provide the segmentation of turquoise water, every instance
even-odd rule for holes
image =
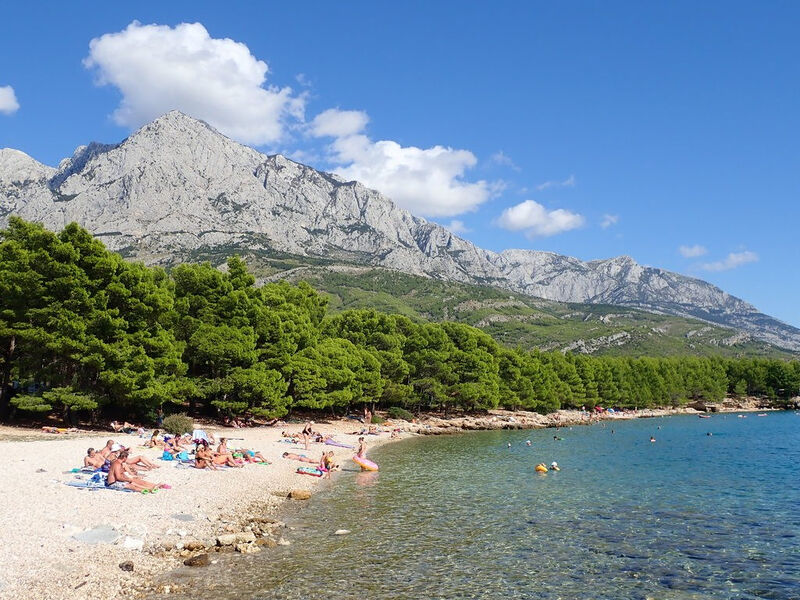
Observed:
[[[292,546],[245,557],[225,557],[208,571],[186,575],[201,578],[206,597],[277,599],[320,597],[327,599],[510,598],[800,599],[800,415],[787,412],[758,416],[715,415],[711,420],[685,416],[601,424],[557,431],[563,441],[553,441],[554,430],[472,433],[454,436],[417,438],[377,449],[369,455],[383,467],[379,473],[341,473],[335,484],[290,518]],[[556,461],[563,470],[538,476],[532,469],[536,463]],[[334,536],[336,529],[351,529],[350,535]]]

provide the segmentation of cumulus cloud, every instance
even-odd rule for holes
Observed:
[[[0,113],[10,115],[16,112],[20,107],[15,94],[13,87],[9,85],[10,86],[0,86]]]
[[[446,224],[443,226],[454,234],[458,235],[470,232],[471,230],[465,226],[463,221],[453,219],[455,220],[451,220],[449,224]]]
[[[574,175],[570,175],[568,178],[562,181],[553,180],[545,182],[536,186],[537,191],[542,191],[553,188],[574,187],[576,184],[576,179]]]
[[[98,85],[112,85],[122,93],[122,101],[112,116],[119,125],[135,128],[175,108],[204,120],[225,134],[246,143],[263,144],[277,141],[284,135],[286,124],[303,116],[305,98],[294,94],[290,87],[265,86],[268,65],[254,56],[246,45],[227,38],[212,38],[201,23],[182,23],[174,27],[155,25],[142,25],[135,20],[121,32],[107,34],[91,40],[89,56],[84,59],[84,66],[95,71]]]
[[[524,231],[529,238],[550,236],[581,227],[585,224],[585,219],[582,215],[563,209],[548,210],[542,205],[532,200],[527,200],[505,210],[497,220],[497,224],[506,229],[513,231]]]
[[[362,132],[368,120],[367,114],[360,111],[342,111],[338,109],[330,109],[316,116],[311,126],[312,135],[335,138],[328,148],[330,161],[337,166],[334,171],[343,178],[357,181],[386,195],[398,205],[418,215],[436,217],[456,215],[473,210],[499,190],[502,186],[484,181],[469,182],[463,179],[464,172],[478,162],[471,152],[437,145],[426,149],[410,146],[403,146],[392,140],[373,141]]]
[[[683,257],[688,258],[693,258],[702,256],[708,253],[707,248],[701,245],[696,244],[691,246],[686,245],[682,245],[678,248],[679,252]]]
[[[619,215],[604,214],[602,220],[600,224],[601,228],[606,229],[611,226],[617,224],[619,220]]]
[[[365,127],[369,120],[368,116],[365,111],[349,110],[341,110],[332,108],[324,111],[316,116],[311,124],[311,134],[318,137],[330,136],[331,137],[344,137],[353,135],[361,132]]]
[[[757,253],[750,251],[743,251],[736,253],[729,253],[727,257],[724,260],[701,264],[701,268],[707,271],[723,271],[733,269],[746,264],[756,262],[760,259]]]
[[[500,150],[492,155],[489,160],[494,163],[499,165],[508,167],[515,171],[519,172],[521,169],[514,163],[513,159]]]

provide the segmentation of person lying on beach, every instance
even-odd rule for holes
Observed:
[[[287,459],[300,461],[307,463],[316,464],[320,461],[315,460],[304,455],[296,454],[297,453],[283,452],[282,457]]]
[[[49,433],[57,434],[68,433],[73,433],[78,432],[78,429],[74,427],[70,428],[60,428],[49,426],[42,426],[42,432]]]
[[[258,451],[254,451],[246,448],[242,448],[233,454],[235,459],[240,452],[242,456],[247,462],[256,463],[263,463],[268,462],[264,456]]]
[[[87,451],[87,456],[84,457],[84,467],[91,467],[99,469],[104,465],[105,459],[100,454],[96,452],[94,448],[89,448]]]
[[[122,449],[112,462],[106,480],[106,487],[117,489],[130,489],[138,492],[147,491],[151,492],[156,489],[166,487],[165,484],[152,483],[136,477],[130,477],[125,471],[124,465],[128,457],[128,452]]]
[[[127,464],[133,466],[150,470],[157,468],[159,466],[141,455],[131,457],[129,456],[126,461]]]

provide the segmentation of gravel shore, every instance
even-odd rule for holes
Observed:
[[[321,480],[294,472],[302,463],[281,458],[283,451],[305,452],[301,446],[281,442],[281,431],[298,432],[303,424],[270,427],[236,429],[206,428],[217,436],[233,438],[232,444],[260,450],[271,464],[212,471],[183,468],[157,460],[160,451],[140,447],[144,440],[132,435],[100,433],[43,434],[35,431],[0,427],[0,456],[3,467],[0,482],[0,598],[17,600],[70,598],[92,600],[134,597],[143,592],[166,592],[150,585],[151,580],[194,556],[220,550],[259,551],[262,544],[286,543],[282,536],[290,537],[275,520],[279,508],[286,501],[291,490],[312,491]],[[486,415],[443,418],[430,416],[412,424],[402,420],[392,426],[402,430],[397,439],[419,434],[442,434],[481,429],[520,429],[588,424],[597,418],[618,420],[643,417],[697,412],[686,408],[653,410],[589,416],[578,411],[560,411],[547,415],[524,412],[494,411]],[[150,481],[169,484],[171,488],[148,494],[80,489],[64,485],[76,476],[68,471],[81,465],[88,447],[100,448],[110,438],[162,465],[143,476]],[[356,444],[360,423],[348,419],[315,424],[316,429],[348,444]],[[307,454],[317,459],[323,449],[334,449],[336,461],[351,470],[351,450],[312,443]],[[219,548],[219,537],[246,535],[248,543]],[[369,448],[390,440],[389,432],[367,437]],[[720,410],[756,410],[755,406],[720,406]],[[107,538],[103,543],[89,543],[81,539],[88,535]]]

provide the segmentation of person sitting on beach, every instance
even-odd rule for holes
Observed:
[[[84,467],[92,467],[96,469],[100,469],[106,461],[100,454],[96,452],[94,448],[89,448],[87,451],[87,456],[84,457]]]
[[[115,452],[119,450],[124,449],[121,445],[116,443],[112,440],[108,440],[103,448],[98,451],[100,455],[106,458],[113,452]]]
[[[315,460],[304,455],[296,454],[297,453],[284,452],[282,455],[283,458],[303,462],[314,464],[318,463],[320,461]]]
[[[128,457],[128,450],[121,450],[112,461],[106,480],[106,487],[114,489],[130,489],[137,492],[147,491],[151,492],[160,488],[167,487],[163,484],[160,484],[148,482],[137,477],[130,477],[125,471],[124,465]]]
[[[232,467],[241,467],[244,465],[239,461],[235,460],[234,454],[227,449],[227,438],[220,438],[220,444],[219,444],[216,452],[213,457],[213,463],[216,465],[226,465]]]
[[[163,448],[165,444],[162,440],[159,439],[159,433],[160,433],[158,429],[155,429],[152,434],[149,441],[144,444],[145,447],[152,448],[158,447],[159,448]]]
[[[333,459],[334,451],[324,451],[321,457],[319,462],[318,469],[326,474],[326,478],[331,478],[331,472],[338,469],[340,466],[335,464]]]
[[[196,444],[195,455],[195,468],[202,469],[208,468],[214,470],[217,468],[213,461],[214,456],[206,440],[201,440]]]

